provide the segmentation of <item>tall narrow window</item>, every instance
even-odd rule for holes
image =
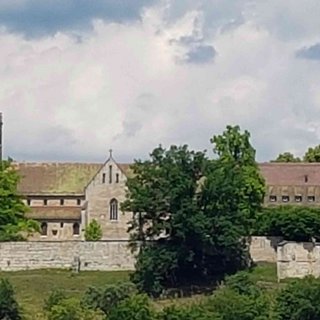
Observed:
[[[102,175],[102,183],[105,183],[106,178],[106,174],[104,172]]]
[[[60,205],[63,206],[64,204],[64,199],[60,199]]]
[[[41,223],[41,228],[40,226],[41,230],[40,231],[42,236],[47,236],[48,228],[48,226],[46,222],[42,222],[44,223]]]
[[[73,226],[73,235],[79,235],[80,233],[80,227],[79,223],[74,223]]]
[[[46,200],[45,198],[43,201],[44,206],[47,206],[48,202],[47,198]]]
[[[81,204],[81,199],[77,199],[77,205],[80,206]]]
[[[118,220],[118,201],[116,199],[112,199],[110,202],[110,220]]]
[[[27,199],[27,205],[30,206],[31,204],[31,199]]]
[[[116,176],[116,183],[119,183],[119,173],[117,173]]]
[[[109,182],[111,185],[112,181],[112,165],[110,165],[109,168]]]

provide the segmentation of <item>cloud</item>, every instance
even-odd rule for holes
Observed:
[[[93,19],[98,19],[115,22],[128,22],[140,19],[140,13],[143,7],[152,5],[154,0],[97,0],[93,1],[81,0],[44,0],[40,1],[32,0],[2,0],[0,4],[0,25],[4,26],[10,31],[20,33],[28,37],[36,37],[50,35],[63,31],[75,31],[91,29]]]
[[[299,58],[314,60],[320,60],[320,42],[309,47],[304,47],[300,49],[296,52],[296,56]]]
[[[296,59],[295,51],[306,43],[318,43],[312,27],[316,25],[316,19],[297,34],[297,38],[286,36],[282,26],[273,27],[273,19],[278,23],[278,16],[284,7],[273,1],[272,8],[254,1],[235,1],[229,4],[225,1],[190,1],[180,2],[162,0],[139,11],[139,19],[124,20],[99,19],[92,13],[92,32],[76,27],[77,38],[60,23],[59,32],[46,33],[40,38],[29,38],[4,28],[0,32],[0,105],[4,114],[5,154],[19,160],[103,161],[110,148],[114,149],[114,156],[121,161],[130,161],[134,158],[144,157],[160,143],[164,145],[188,143],[194,149],[210,149],[209,139],[214,134],[220,133],[227,124],[237,124],[251,132],[259,160],[268,160],[285,151],[295,151],[299,156],[308,146],[318,143],[320,136],[320,96],[319,92],[320,74],[318,65],[302,59]],[[284,11],[296,25],[306,19],[296,5]],[[22,6],[22,0],[12,2],[11,6]]]

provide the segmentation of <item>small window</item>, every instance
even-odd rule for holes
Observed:
[[[302,202],[302,196],[300,195],[296,195],[295,198],[295,202]]]
[[[109,168],[109,182],[111,185],[112,181],[112,165],[110,165]]]
[[[277,200],[277,196],[273,195],[269,196],[269,201],[272,202],[276,202]]]
[[[305,175],[304,178],[305,183],[309,182],[308,181],[308,175]]]
[[[46,222],[42,222],[44,223],[41,223],[40,232],[42,236],[47,236],[48,230],[48,226]]]
[[[81,199],[77,199],[77,205],[80,206],[81,204]]]
[[[73,235],[79,235],[80,233],[80,227],[79,223],[74,223],[73,226]]]
[[[63,206],[64,204],[64,199],[60,199],[60,205]]]
[[[106,179],[106,175],[104,172],[102,175],[102,183],[105,183]]]
[[[45,198],[43,201],[44,206],[47,206],[48,202],[47,198],[46,200]]]
[[[315,196],[308,196],[307,200],[308,198],[308,202],[315,202]]]
[[[282,196],[282,202],[289,202],[290,200],[289,196]]]
[[[60,222],[60,228],[63,228],[64,227],[64,223],[62,222]]]
[[[112,199],[110,202],[110,220],[118,220],[118,201],[116,199]]]
[[[116,177],[116,183],[119,183],[119,174],[117,172]]]
[[[31,206],[31,199],[27,199],[27,205],[30,206]]]

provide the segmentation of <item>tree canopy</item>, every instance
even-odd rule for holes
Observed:
[[[279,154],[277,158],[270,162],[301,162],[301,159],[299,157],[295,157],[292,153],[288,152],[284,152],[284,153]]]
[[[38,226],[36,222],[26,219],[25,214],[28,209],[24,204],[21,197],[17,192],[17,185],[19,180],[19,176],[17,172],[11,164],[11,161],[2,161],[0,164],[0,241],[23,240],[25,234],[38,230]]]
[[[132,211],[134,215],[130,229],[132,237],[131,242],[134,247],[142,242],[137,258],[136,271],[132,276],[139,289],[154,295],[159,295],[164,288],[210,279],[246,266],[249,262],[245,244],[242,240],[250,231],[257,211],[260,210],[264,195],[264,181],[259,172],[255,159],[255,151],[250,143],[250,134],[246,131],[242,133],[239,127],[230,126],[220,135],[214,136],[211,140],[216,159],[208,159],[205,152],[190,151],[187,146],[172,146],[167,150],[160,146],[153,151],[148,161],[136,161],[133,166],[134,176],[127,181],[128,192],[126,201],[122,205],[123,210]]]

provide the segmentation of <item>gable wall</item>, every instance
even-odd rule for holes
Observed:
[[[123,240],[128,239],[129,236],[127,232],[128,224],[132,217],[132,213],[122,213],[120,209],[120,205],[125,199],[125,189],[126,177],[116,164],[113,159],[112,159],[107,162],[88,185],[85,191],[85,197],[88,204],[86,211],[85,226],[94,219],[98,221],[102,228],[103,232],[103,240]],[[118,220],[116,221],[110,220],[110,202],[114,197],[118,202]],[[109,184],[109,166],[112,166],[112,182]],[[116,182],[116,175],[119,174],[119,182]],[[105,183],[103,183],[103,174],[105,174]]]

